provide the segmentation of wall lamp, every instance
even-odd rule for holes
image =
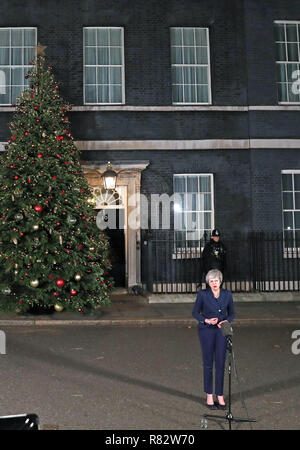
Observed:
[[[115,190],[117,179],[118,173],[113,170],[110,162],[108,162],[107,165],[107,167],[105,171],[101,176],[102,177],[104,186],[106,190]]]

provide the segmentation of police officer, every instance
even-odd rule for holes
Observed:
[[[221,233],[218,229],[214,229],[212,232],[210,241],[205,245],[202,255],[203,265],[204,274],[206,275],[210,269],[216,269],[221,271],[223,275],[226,268],[226,248],[224,244],[220,241],[220,237]]]

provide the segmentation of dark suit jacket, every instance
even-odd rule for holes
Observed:
[[[215,298],[210,287],[209,289],[203,290],[198,292],[195,304],[192,313],[193,317],[198,321],[198,328],[203,328],[211,325],[205,323],[205,319],[209,319],[211,318],[218,317],[219,321],[227,320],[228,322],[232,322],[234,318],[234,308],[232,294],[231,292],[225,289],[220,288],[220,295],[218,299]]]

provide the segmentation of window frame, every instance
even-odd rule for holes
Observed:
[[[121,105],[125,104],[125,60],[124,37],[124,27],[118,26],[88,26],[83,28],[83,104],[92,106],[95,105]],[[94,30],[105,29],[109,30],[113,29],[117,29],[121,31],[121,53],[122,63],[121,65],[101,64],[90,65],[85,63],[86,59],[86,47],[91,47],[86,45],[85,44],[85,29],[96,29]],[[121,67],[121,93],[122,97],[121,102],[86,102],[86,76],[85,72],[86,67],[96,67],[96,78],[97,76],[97,67]],[[97,77],[95,87],[98,88],[99,84],[97,84]],[[98,44],[96,41],[96,48],[99,48]],[[109,45],[109,48],[114,47]],[[108,84],[109,87],[113,84]],[[97,100],[98,96],[96,92]],[[110,94],[110,88],[109,91]]]
[[[197,194],[201,194],[199,189],[200,177],[209,177],[210,181],[210,195],[211,209],[207,210],[210,214],[211,223],[211,227],[208,231],[213,230],[215,225],[215,212],[214,189],[214,173],[180,173],[176,174],[173,174],[173,190],[174,196],[177,194],[181,194],[181,192],[175,191],[174,184],[176,177],[185,177],[185,190],[184,195],[188,194],[187,187],[187,177],[198,177],[198,190]],[[183,242],[185,243],[185,247],[180,248],[178,247],[173,250],[178,252],[177,257],[182,258],[188,258],[199,257],[202,251],[204,246],[203,235],[198,239],[187,239],[187,234],[188,230],[181,230],[185,232],[185,238]],[[205,213],[207,211],[196,210],[188,210],[184,209],[182,212],[183,214],[196,212],[197,213]],[[175,228],[175,201],[174,203],[174,246],[177,241],[176,236],[176,231],[180,231]],[[199,243],[203,243],[198,246],[188,246],[187,244],[192,241],[198,241]],[[197,230],[201,230],[199,227]]]
[[[298,49],[298,61],[287,61],[289,60],[279,61],[278,62],[276,54],[276,77],[277,81],[276,82],[277,95],[278,105],[300,105],[300,99],[297,101],[280,101],[278,89],[278,85],[283,84],[285,85],[286,93],[288,99],[289,97],[288,81],[287,66],[289,64],[298,64],[300,71],[300,20],[275,20],[274,25],[280,24],[283,25],[298,25],[297,29],[298,41],[297,39]],[[285,77],[287,81],[278,81],[278,75],[277,66],[279,65],[284,65],[285,69]],[[285,43],[285,52],[287,56],[288,54],[287,45],[290,41],[287,40],[286,26],[285,29],[285,41],[279,41],[275,40],[275,50],[277,54],[277,43]]]
[[[300,246],[294,246],[296,245],[290,246],[286,245],[284,221],[284,212],[294,212],[296,211],[300,213],[300,209],[295,208],[295,199],[294,201],[294,208],[284,208],[283,197],[284,192],[292,192],[294,200],[295,198],[295,194],[298,190],[296,192],[295,188],[294,175],[292,178],[293,182],[292,183],[292,190],[290,191],[284,190],[282,181],[283,179],[282,175],[287,174],[295,175],[296,174],[300,175],[300,169],[286,169],[281,171],[281,194],[282,216],[282,230],[283,236],[284,256],[294,258],[300,258]],[[300,229],[295,227],[295,220],[293,217],[293,227],[291,230],[293,233],[293,241],[296,242],[295,232]]]
[[[176,26],[174,27],[170,27],[169,31],[170,33],[170,49],[171,71],[171,75],[172,97],[172,105],[178,105],[176,106],[185,105],[212,105],[212,98],[211,75],[211,69],[210,46],[210,42],[209,27],[182,27]],[[185,102],[187,101],[179,102],[173,102],[173,91],[175,83],[173,83],[172,71],[173,67],[190,67],[188,66],[199,67],[207,67],[208,89],[208,102]],[[196,29],[201,29],[206,31],[207,49],[207,64],[174,64],[172,61],[172,47],[179,47],[184,48],[184,45],[178,46],[172,45],[171,38],[171,29],[181,29],[179,30],[188,29],[194,29],[194,33]],[[198,45],[193,45],[194,49],[196,49]],[[186,83],[182,83],[182,86],[188,85]],[[186,47],[192,47],[191,45]],[[194,86],[197,86],[196,82]]]
[[[3,68],[8,68],[10,72],[10,83],[6,86],[9,91],[9,97],[10,103],[1,103],[0,101],[0,106],[5,106],[9,107],[13,105],[17,102],[18,96],[14,100],[12,97],[12,88],[18,86],[22,86],[22,90],[21,92],[28,88],[30,82],[26,83],[25,77],[32,67],[29,63],[31,61],[28,61],[28,65],[24,63],[24,49],[29,48],[35,48],[34,56],[34,60],[36,59],[37,35],[37,27],[25,27],[27,26],[21,27],[0,27],[0,30],[9,30],[10,34],[9,39],[9,46],[0,44],[0,48],[9,48],[9,65],[0,65],[0,71]],[[11,41],[12,41],[11,34],[11,30],[34,30],[35,38],[34,45],[24,45],[24,32],[22,35],[22,45],[16,45],[12,46]],[[22,85],[12,84],[12,69],[24,69],[24,79]],[[22,54],[23,64],[12,64],[12,48],[22,48]]]

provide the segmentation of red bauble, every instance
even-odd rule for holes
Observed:
[[[64,281],[63,279],[59,279],[56,281],[56,285],[59,287],[63,287],[65,282]]]
[[[55,292],[52,294],[57,297],[59,296],[59,293]]]
[[[73,296],[77,294],[77,291],[75,289],[71,289],[70,294]]]
[[[40,212],[38,213],[42,212],[43,208],[41,206],[37,205],[35,206],[34,207],[35,211]]]

